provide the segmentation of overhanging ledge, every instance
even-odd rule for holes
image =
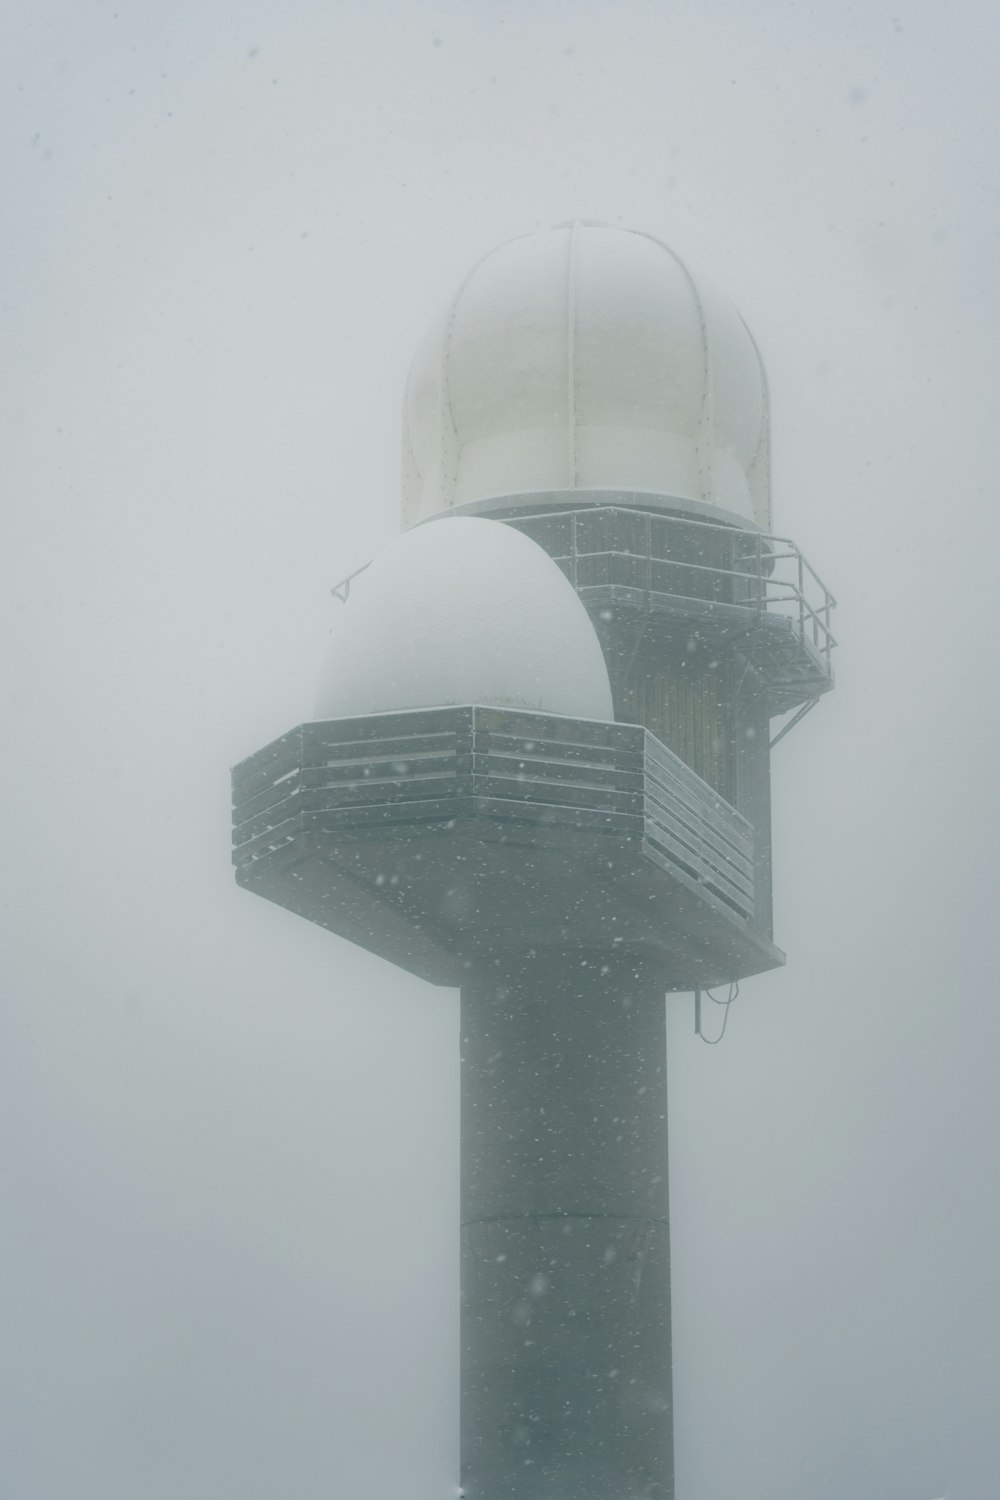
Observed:
[[[663,967],[670,989],[705,987],[777,967],[784,957],[757,923],[752,829],[742,817],[643,727],[484,706],[460,706],[302,724],[242,762],[233,771],[234,861],[238,883],[435,983],[458,985],[470,966],[514,949],[560,947],[597,952],[620,946]]]

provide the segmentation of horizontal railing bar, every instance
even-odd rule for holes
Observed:
[[[686,515],[658,513],[633,507],[617,505],[601,505],[582,508],[543,512],[512,518],[511,523],[517,526],[529,524],[537,521],[612,514],[641,518],[644,523],[648,519],[655,526],[670,529],[696,528],[713,531],[731,538],[743,536],[755,541],[759,537],[761,543],[777,543],[785,545],[797,552],[797,545],[793,539],[780,534],[752,530],[722,522],[714,522]]]
[[[747,900],[752,902],[754,897],[754,881],[752,875],[748,878],[744,873],[731,865],[708,858],[698,843],[692,843],[690,831],[676,820],[662,817],[651,819],[647,817],[647,837],[652,829],[665,829],[682,845],[689,850],[692,858],[697,861],[702,872],[725,880]]]
[[[304,790],[278,809],[288,817],[298,812],[309,813],[329,811],[375,804],[400,805],[433,797],[441,801],[442,792],[450,800],[465,790],[470,796],[474,788],[470,774],[464,777],[450,777],[447,789],[441,787],[442,778],[429,777],[416,781],[390,783],[384,782],[366,782],[362,785]],[[272,810],[266,810],[253,816],[240,819],[236,824],[236,833],[242,843],[279,826],[282,819],[267,823]]]
[[[303,829],[313,832],[335,832],[342,829],[351,830],[377,824],[392,825],[394,831],[398,825],[419,822],[440,822],[446,827],[463,818],[471,816],[474,808],[474,797],[470,794],[447,799],[435,798],[412,799],[408,801],[359,804],[344,808],[303,813]]]
[[[643,585],[604,582],[580,585],[581,596],[586,600],[609,594],[641,595],[648,598],[688,606],[696,606],[712,615],[761,618],[785,621],[790,624],[796,624],[797,602],[793,597],[766,602],[762,612],[759,600],[733,601],[729,600],[707,599],[703,596],[649,589]],[[818,626],[834,645],[838,642],[823,620],[819,619]],[[793,613],[786,614],[769,604],[787,604],[793,606]]]
[[[450,764],[431,770],[422,764],[388,774],[337,776],[338,766],[305,768],[303,780],[291,785],[287,783],[268,801],[261,801],[262,793],[250,799],[239,798],[234,809],[234,820],[239,828],[269,818],[277,821],[293,807],[313,810],[324,801],[400,800],[423,793],[429,782],[487,783],[520,788],[517,795],[533,796],[533,788],[544,788],[548,798],[556,794],[567,804],[590,802],[595,797],[618,800],[641,797],[642,772],[604,767],[589,767],[573,762],[560,763],[565,774],[559,778],[550,773],[561,766],[557,760],[545,763],[546,776],[534,771],[522,777],[510,773],[511,758],[476,753],[450,757]],[[383,773],[391,769],[391,759],[374,763],[374,769]],[[357,761],[348,768],[354,771]]]
[[[241,862],[252,855],[252,851],[259,848],[261,853],[268,852],[290,841],[301,826],[300,814],[294,813],[281,823],[255,836],[242,840],[234,840],[234,849],[233,854],[234,862]]]
[[[686,516],[657,514],[633,507],[615,506],[602,506],[573,510],[542,512],[513,519],[511,524],[522,527],[530,527],[531,523],[549,520],[570,520],[574,517],[592,517],[596,515],[636,517],[645,524],[647,520],[662,530],[675,532],[693,528],[712,532],[735,541],[744,537],[756,544],[759,537],[763,561],[788,559],[802,562],[804,568],[834,607],[837,600],[821,577],[792,538],[777,534],[746,530],[723,523],[706,521]],[[787,547],[789,551],[785,554],[775,553],[771,544]],[[577,549],[577,556],[591,556],[600,554],[581,552]],[[644,558],[648,554],[644,554],[628,554]]]
[[[642,808],[642,786],[619,788],[583,783],[534,778],[522,781],[511,777],[466,771],[462,774],[442,773],[406,779],[373,778],[355,782],[293,789],[279,802],[254,811],[238,806],[234,815],[236,841],[241,844],[276,831],[298,812],[337,811],[351,806],[392,805],[427,799],[430,783],[450,783],[447,799],[470,794],[497,795],[510,800],[544,802],[554,806],[605,808],[610,812],[634,810],[638,817]],[[699,819],[678,797],[673,808],[659,797],[653,798],[658,814],[670,818],[716,852],[718,857],[737,864],[741,851],[728,852],[720,847],[718,834]],[[433,798],[441,801],[440,791]]]
[[[779,534],[747,529],[725,523],[708,521],[685,515],[661,514],[632,507],[610,505],[590,507],[573,510],[551,511],[513,518],[510,523],[519,527],[546,520],[570,520],[574,518],[614,515],[641,518],[644,523],[647,519],[661,529],[678,531],[693,528],[714,532],[729,539],[745,538],[756,545],[758,537],[765,557],[773,554],[769,544],[776,543],[790,548],[789,556],[796,558],[801,557],[804,565],[825,592],[831,593],[818,574],[802,553],[794,539]]]
[[[752,825],[736,808],[719,796],[678,757],[650,731],[646,731],[646,760],[667,770],[699,803],[714,814],[744,830],[748,836],[752,836]]]
[[[709,573],[728,579],[741,578],[754,583],[767,582],[758,571],[746,572],[738,569],[698,563],[685,559],[667,556],[663,557],[648,553],[634,553],[616,547],[595,551],[577,552],[577,561],[601,558],[621,558],[644,564],[651,562],[655,565]],[[556,563],[573,561],[571,555],[552,555]]]
[[[271,791],[283,781],[289,771],[295,772],[301,768],[301,756],[292,750],[276,765],[266,761],[258,768],[245,764],[239,775],[234,771],[232,776],[233,798],[237,801]]]
[[[239,818],[248,818],[284,804],[301,789],[301,770],[297,766],[294,772],[281,778],[279,782],[266,787],[259,792],[249,795],[243,794],[233,799],[233,821],[235,826]]]
[[[476,736],[485,734],[537,742],[546,741],[559,746],[569,745],[598,750],[628,750],[639,732],[636,727],[612,721],[586,720],[587,733],[584,739],[580,738],[580,718],[550,714],[542,710],[522,710],[477,703],[473,708]]]
[[[622,515],[641,518],[644,523],[648,519],[654,526],[680,528],[694,527],[704,530],[710,530],[732,537],[744,536],[785,542],[789,545],[795,545],[791,539],[724,523],[704,520],[692,516],[649,511],[630,506],[601,504],[596,506],[532,513],[511,518],[510,524],[521,526],[544,520],[569,520],[574,517],[588,517],[612,515]]]
[[[669,853],[664,846],[660,846],[655,839],[646,838],[643,842],[643,853],[666,870],[671,871],[680,870],[704,892],[709,892],[743,920],[748,923],[753,923],[753,910],[707,881],[701,880],[676,856]]]
[[[561,764],[585,768],[589,767],[611,771],[632,771],[641,767],[642,753],[641,749],[631,752],[608,750],[608,760],[586,758],[581,754],[552,754],[540,753],[538,749],[527,750],[523,749],[515,750],[500,747],[495,743],[497,736],[477,737],[476,753],[508,760]],[[553,745],[535,741],[542,751],[558,749]],[[481,743],[483,737],[487,740],[486,744]],[[589,751],[590,747],[579,747]]]
[[[422,787],[431,782],[455,782],[463,776],[472,776],[471,768],[460,773],[453,767],[446,770],[416,774],[401,774],[385,776],[375,776],[329,782],[307,788],[309,792],[332,796],[342,795],[359,796],[373,789]]]
[[[695,562],[685,558],[633,552],[618,548],[606,548],[601,550],[577,552],[577,561],[602,558],[622,558],[633,562],[709,574],[727,579],[740,579],[760,587],[766,592],[781,589],[791,590],[786,598],[808,600],[808,596],[799,589],[795,581],[752,570]],[[555,562],[572,563],[572,554],[552,555]],[[828,600],[831,608],[835,602],[824,589],[825,597],[819,608],[825,608]],[[798,561],[798,554],[783,554],[776,559]]]
[[[327,729],[329,724],[305,726],[303,749],[313,756],[326,755],[335,757],[347,754],[354,750],[372,752],[382,747],[385,753],[416,753],[442,748],[459,737],[471,734],[472,729],[471,720],[463,725],[452,725],[445,729],[430,731],[424,734],[375,732],[362,736],[341,739],[313,732],[320,728]]]
[[[610,829],[625,836],[642,836],[644,824],[641,815],[538,801],[505,798],[478,791],[447,800],[420,799],[399,803],[372,803],[343,808],[302,813],[302,825],[305,831],[331,832],[379,824],[392,825],[422,821],[433,821],[448,826],[468,817],[500,814],[510,819],[532,824],[548,821],[564,825],[571,823],[579,827],[591,827],[603,831]],[[276,840],[273,847],[278,847],[288,840]]]
[[[447,796],[495,793],[516,800],[536,801],[541,800],[568,807],[601,805],[612,811],[633,809],[639,815],[642,805],[642,788],[612,787],[576,782],[554,781],[536,777],[525,780],[492,774],[468,771],[457,775],[439,775],[395,780],[374,778],[356,782],[297,789],[279,802],[255,811],[237,807],[234,813],[234,829],[244,840],[275,828],[295,812],[333,810],[338,808],[379,802],[395,804],[426,798],[430,784],[450,783]]]
[[[349,770],[357,766],[400,765],[410,766],[454,760],[460,752],[457,743],[450,747],[432,751],[383,751],[376,741],[372,748],[379,748],[380,753],[363,756],[354,755],[341,758],[332,758],[325,751],[323,760],[304,761],[303,768],[313,772],[332,771],[338,769]],[[470,753],[467,740],[465,753]]]
[[[767,608],[773,605],[785,603],[802,606],[824,632],[832,637],[832,632],[819,612],[835,606],[832,599],[813,605],[806,594],[802,593],[792,581],[734,569],[721,568],[673,558],[650,558],[648,554],[636,554],[613,550],[579,554],[577,558],[622,558],[642,564],[652,563],[681,570],[705,573],[728,579],[741,579],[761,588],[761,599],[741,601],[704,601],[701,595],[686,595],[676,590],[669,591],[669,596],[681,599],[689,598],[698,602],[725,603],[737,608],[755,609],[760,601]],[[555,562],[572,561],[567,557],[554,557]],[[600,586],[583,582],[581,588]],[[623,585],[645,589],[646,585]]]
[[[576,807],[593,806],[597,799],[601,799],[602,805],[610,812],[635,810],[637,816],[641,811],[642,791],[616,790],[598,786],[574,785],[539,779],[524,782],[508,777],[490,775],[476,778],[476,791],[483,795],[496,795],[511,800],[546,801],[555,806]]]
[[[747,871],[752,869],[753,842],[751,835],[742,836],[742,831],[727,827],[717,819],[707,815],[704,808],[693,807],[685,797],[650,773],[646,780],[647,804],[654,814],[660,809],[683,822],[695,834],[715,851],[717,857]]]
[[[696,839],[699,845],[712,852],[716,864],[731,868],[752,883],[753,873],[752,851],[726,847],[720,841],[721,836],[702,821],[692,823],[690,813],[686,818],[684,805],[675,800],[672,805],[654,794],[647,793],[646,805],[648,816],[655,820],[667,818],[679,828],[687,830],[688,838]]]
[[[695,800],[687,786],[666,776],[661,769],[651,764],[646,771],[646,782],[654,791],[673,798],[687,808],[689,815],[712,829],[715,835],[723,840],[741,854],[746,855],[752,847],[752,829],[732,821],[724,814],[705,803]]]
[[[547,775],[558,769],[564,773],[562,778],[568,785],[589,784],[613,787],[632,784],[642,786],[642,764],[632,770],[611,766],[591,765],[576,761],[562,761],[552,758],[505,756],[492,752],[474,754],[474,768],[478,773],[503,775],[516,778],[514,767],[524,772],[524,779],[531,779]]]
[[[679,867],[700,885],[711,890],[748,921],[754,907],[737,890],[728,892],[716,872],[698,870],[685,856],[687,850],[666,832],[661,836],[650,834],[647,826],[646,842],[658,850],[668,866]]]
[[[601,832],[612,832],[621,837],[642,837],[644,833],[644,821],[641,814],[627,811],[607,811],[600,809],[495,796],[488,792],[480,792],[475,797],[476,812],[486,816],[502,816],[511,820],[533,824],[548,822],[565,826],[571,824],[578,828],[591,828]]]
[[[708,835],[719,842],[721,856],[745,862],[752,859],[753,837],[752,830],[728,822],[723,816],[701,804],[694,803],[676,783],[671,784],[652,768],[646,771],[645,783],[648,796],[668,806],[676,805],[692,825],[707,829]]]
[[[477,754],[489,754],[511,759],[526,759],[553,760],[566,764],[607,768],[634,769],[642,759],[641,726],[626,726],[637,731],[634,749],[607,746],[576,744],[570,741],[559,742],[525,738],[518,743],[508,744],[494,734],[479,732],[475,737],[475,750]]]
[[[588,754],[613,755],[633,753],[629,744],[630,738],[635,738],[634,727],[611,721],[582,721],[595,730],[627,731],[607,737],[582,738],[577,727],[581,721],[572,721],[574,729],[559,736],[553,735],[541,727],[533,732],[513,731],[477,725],[476,738],[485,739],[496,746],[529,751],[528,747],[546,746],[565,753],[582,751]],[[633,733],[626,733],[631,727]]]

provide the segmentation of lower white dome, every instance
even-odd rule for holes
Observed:
[[[614,720],[611,690],[601,647],[585,608],[559,568],[536,542],[502,522],[454,515],[420,526],[397,537],[352,584],[347,604],[340,607],[317,697],[316,717],[322,719],[440,706],[476,703],[607,721]]]

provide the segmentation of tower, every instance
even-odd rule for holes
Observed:
[[[472,269],[414,361],[404,407],[404,535],[348,584],[314,721],[301,724],[233,770],[236,872],[239,883],[439,984],[461,986],[462,1485],[473,1500],[661,1500],[673,1496],[665,995],[740,979],[784,962],[771,937],[770,719],[803,714],[832,684],[831,597],[793,543],[771,533],[767,386],[758,352],[738,313],[701,287],[671,250],[646,235],[579,222],[503,244]]]

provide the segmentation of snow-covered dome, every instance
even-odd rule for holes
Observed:
[[[502,522],[454,515],[414,529],[395,539],[353,583],[347,603],[340,609],[317,699],[318,719],[427,707],[479,703],[610,721],[614,716],[610,685],[601,647],[585,608],[559,568],[536,542]]]
[[[699,284],[675,252],[649,234],[602,225],[578,222],[511,240],[490,252],[473,268],[418,353],[411,370],[404,411],[404,524],[490,497],[555,491],[624,490],[708,503],[770,527],[768,411],[764,370],[749,331],[731,304]]]

